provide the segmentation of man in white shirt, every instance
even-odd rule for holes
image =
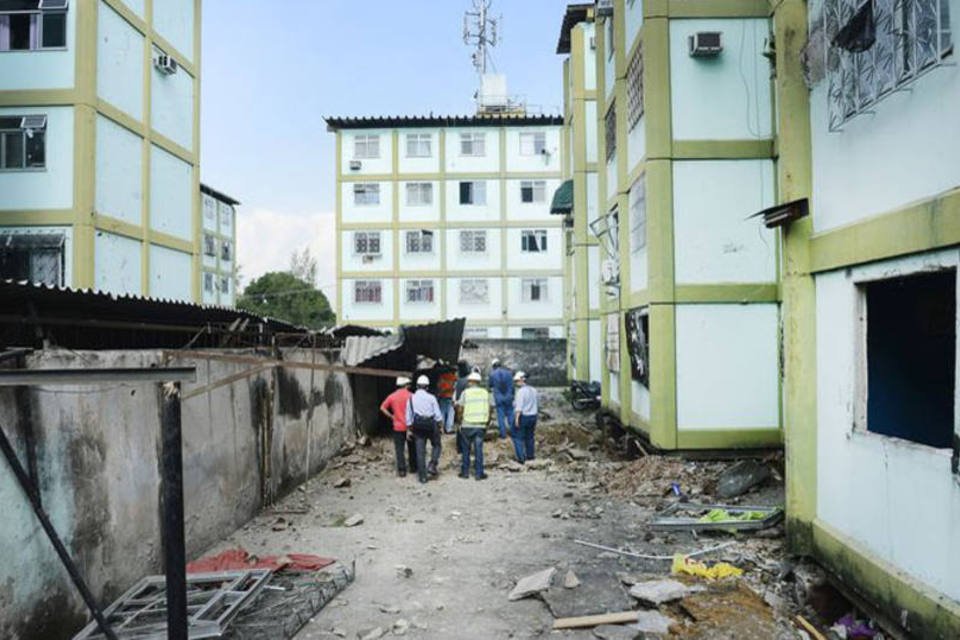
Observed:
[[[515,410],[513,440],[517,460],[521,463],[535,459],[534,446],[534,435],[539,408],[538,394],[535,388],[526,383],[526,372],[518,371],[514,377],[514,384],[517,389],[514,402]]]
[[[408,434],[412,432],[415,442],[418,478],[421,483],[427,483],[428,475],[436,476],[441,451],[440,426],[443,421],[443,417],[436,397],[427,390],[429,386],[429,377],[422,375],[417,378],[417,390],[411,397],[406,409],[406,420],[408,427]],[[429,438],[431,445],[431,459],[428,466],[426,462],[426,442]]]

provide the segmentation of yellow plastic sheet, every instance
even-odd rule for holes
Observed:
[[[682,573],[697,576],[711,580],[720,579],[730,577],[736,577],[742,575],[743,570],[733,565],[723,562],[719,562],[709,567],[704,563],[681,554],[677,554],[673,556],[672,567],[672,574],[677,575]]]

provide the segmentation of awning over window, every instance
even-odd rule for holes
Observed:
[[[573,180],[566,180],[558,188],[555,193],[552,200],[550,214],[558,214],[565,215],[572,212],[573,204]]]

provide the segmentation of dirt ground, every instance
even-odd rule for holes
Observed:
[[[298,640],[375,637],[398,635],[425,639],[594,638],[593,630],[551,631],[555,615],[569,615],[639,608],[627,592],[630,581],[670,577],[670,561],[634,559],[573,543],[577,539],[653,555],[687,553],[729,542],[734,544],[700,559],[729,561],[746,570],[744,577],[710,585],[701,578],[683,577],[682,582],[707,589],[682,601],[661,606],[660,611],[675,621],[666,637],[759,639],[800,638],[789,620],[795,587],[783,578],[782,530],[779,526],[760,535],[652,533],[646,524],[656,509],[673,499],[670,482],[679,482],[682,491],[695,498],[708,498],[716,477],[730,462],[686,462],[654,456],[627,462],[605,451],[591,416],[557,413],[537,427],[541,461],[518,471],[509,440],[486,442],[488,480],[459,479],[454,437],[444,437],[440,478],[421,486],[413,473],[399,479],[393,467],[392,442],[385,438],[343,453],[322,473],[210,551],[240,546],[255,554],[313,553],[356,564],[356,580],[296,635]],[[558,569],[553,588],[545,597],[508,601],[508,594],[520,578],[551,567]],[[763,488],[742,498],[747,504],[782,502],[782,487],[775,475]],[[569,569],[581,580],[581,586],[566,590],[560,583]],[[344,526],[354,514],[364,519],[358,526]],[[334,487],[346,479],[350,486]]]

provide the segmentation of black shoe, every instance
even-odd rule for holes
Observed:
[[[428,475],[432,476],[436,476],[438,475],[438,471],[436,467],[432,466],[428,468]]]
[[[407,471],[405,469],[403,470],[399,470],[398,472],[398,476],[402,478],[406,476],[407,475]]]
[[[426,478],[418,478],[419,482],[422,484],[426,484],[428,481],[428,479]]]
[[[457,476],[464,479],[468,479],[469,478],[469,474],[467,473],[462,473],[462,472]]]
[[[482,474],[476,477],[476,480],[481,481],[479,480],[484,480],[488,478],[488,476],[486,473],[482,473]]]

